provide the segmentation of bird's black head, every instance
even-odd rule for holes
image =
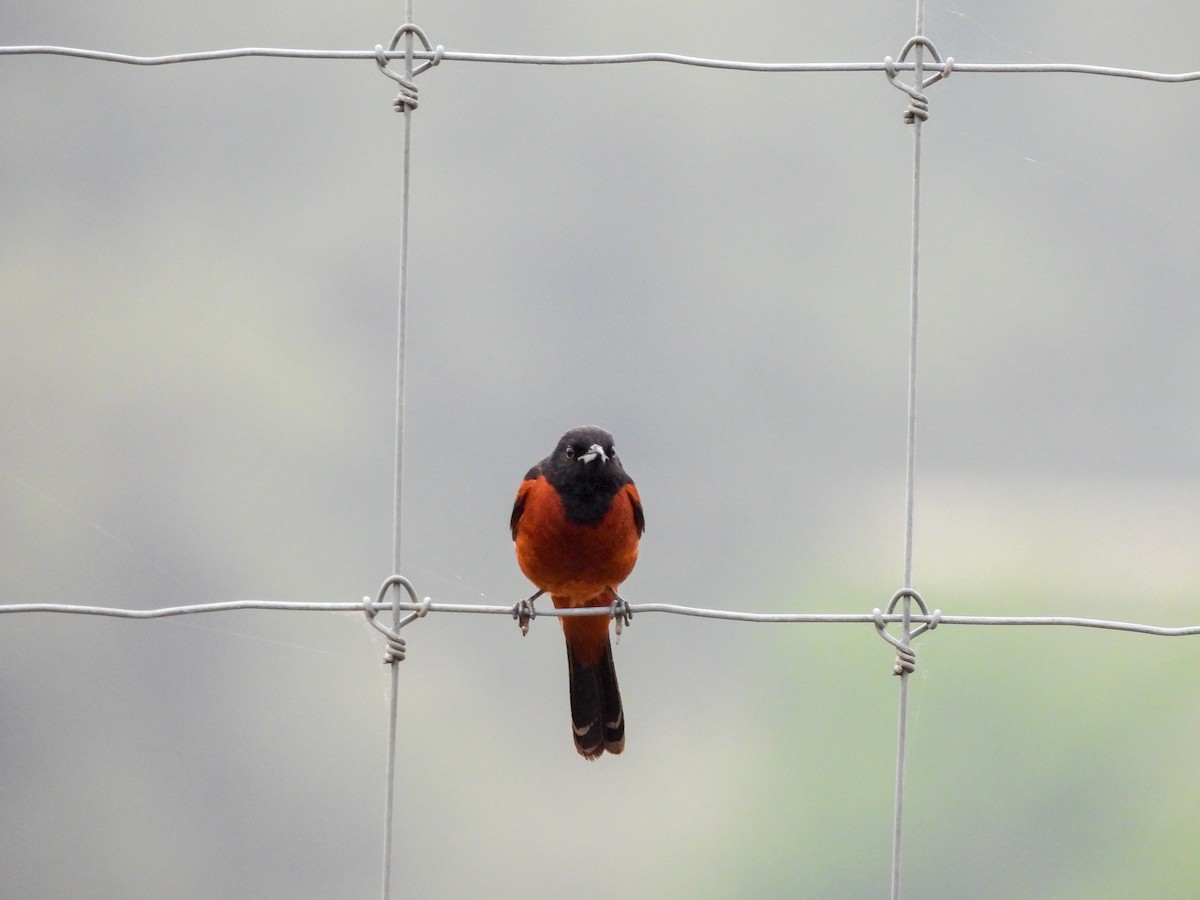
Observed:
[[[631,482],[616,453],[612,434],[596,426],[582,426],[567,431],[560,439],[553,453],[542,464],[545,477],[559,491],[570,518],[579,522],[595,520],[602,516],[614,494],[624,485]]]
[[[615,473],[624,474],[615,450],[613,438],[609,432],[595,426],[582,426],[567,431],[560,439],[554,451],[548,459],[549,468],[559,474],[585,478],[606,480]]]

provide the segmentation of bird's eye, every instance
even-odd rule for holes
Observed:
[[[573,446],[568,445],[565,449],[565,454],[568,459],[573,459],[575,456],[575,450]]]

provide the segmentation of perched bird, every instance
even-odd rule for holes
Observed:
[[[608,607],[618,600],[616,590],[634,568],[644,524],[643,510],[637,489],[616,455],[612,435],[592,425],[567,430],[551,454],[528,471],[517,493],[510,522],[519,567],[541,592],[550,594],[555,608]],[[590,761],[606,752],[620,754],[624,748],[625,723],[609,636],[609,616],[560,616],[566,641],[574,741],[578,752]]]

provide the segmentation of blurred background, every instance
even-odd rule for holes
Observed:
[[[447,63],[421,76],[414,134],[403,573],[437,602],[511,604],[528,593],[506,529],[517,482],[569,426],[592,422],[610,429],[645,501],[648,528],[626,598],[755,611],[870,612],[902,585],[912,132],[900,119],[907,99],[879,74],[756,74],[653,65],[566,68]],[[391,573],[394,383],[402,119],[390,109],[396,88],[367,61],[233,60],[151,68],[31,55],[0,58],[0,603],[63,602],[141,608],[236,599],[359,601]],[[1200,515],[1199,87],[1081,76],[959,74],[933,87],[925,131],[914,586],[947,614],[1088,616],[1169,625],[1198,623]],[[400,682],[396,897],[882,897],[888,891],[898,686],[889,649],[868,625],[769,626],[643,615],[615,648],[629,726],[626,755],[585,764],[571,747],[561,630],[542,618],[525,638],[504,618],[433,615],[411,626]],[[379,637],[355,614],[240,612],[144,622],[43,615],[0,616],[0,895],[25,898],[373,897],[380,881],[388,691]],[[1200,887],[1197,839],[1200,643],[1098,631],[945,627],[922,638],[911,688],[904,881],[908,897],[1192,897]],[[896,56],[914,28],[911,2],[549,3],[420,0],[415,20],[447,50],[551,54],[659,51],[754,61],[852,62]],[[148,55],[249,46],[371,50],[404,21],[401,3],[0,3],[0,45],[53,44]],[[1200,6],[929,1],[926,34],[959,62],[1074,62],[1168,71],[1196,70]]]

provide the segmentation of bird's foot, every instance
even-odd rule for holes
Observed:
[[[615,632],[618,639],[621,636],[624,625],[631,624],[633,613],[632,606],[613,590],[613,595],[615,599],[611,605],[610,611],[615,623]]]
[[[518,621],[522,636],[525,636],[528,632],[530,623],[536,616],[536,611],[534,606],[534,602],[544,591],[539,591],[528,598],[522,600],[515,604],[512,611],[513,618]]]

